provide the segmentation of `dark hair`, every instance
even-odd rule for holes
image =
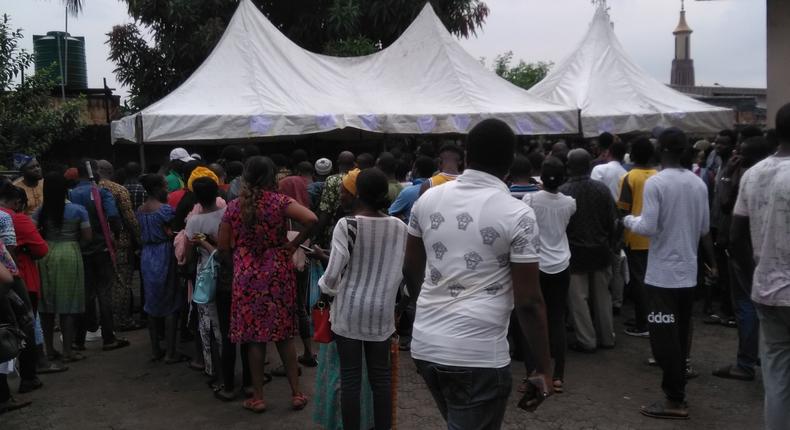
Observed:
[[[394,176],[397,166],[397,161],[392,153],[386,152],[382,152],[379,156],[376,165],[385,175],[390,176]]]
[[[7,178],[3,177],[0,184],[0,200],[15,200],[19,198],[18,188],[11,183]]]
[[[689,149],[689,142],[685,133],[680,129],[672,127],[664,130],[658,138],[659,143],[659,147],[662,152],[669,153],[676,156],[681,156]]]
[[[270,158],[274,165],[278,168],[287,167],[289,163],[288,159],[285,155],[278,153],[274,153],[276,154],[271,154]]]
[[[257,145],[253,144],[248,144],[243,147],[243,154],[245,159],[248,159],[252,157],[261,155],[260,149],[259,149]]]
[[[718,136],[728,137],[730,140],[730,145],[736,145],[738,141],[736,132],[730,129],[725,129],[720,131],[717,135]]]
[[[502,176],[507,172],[513,161],[516,137],[511,128],[501,120],[491,118],[478,123],[469,133],[467,137],[467,159],[471,167],[475,168]]]
[[[558,157],[550,156],[546,158],[541,167],[541,180],[545,189],[552,190],[559,188],[565,181],[565,167],[562,161]]]
[[[370,168],[375,167],[375,158],[369,153],[363,153],[358,155],[356,159],[357,167],[362,170]]]
[[[617,141],[612,143],[609,148],[609,153],[611,157],[615,160],[622,162],[625,156],[627,149],[626,144],[621,141]]]
[[[396,179],[401,182],[405,181],[411,169],[410,165],[405,156],[404,158],[398,159],[396,164],[395,175]]]
[[[244,158],[244,152],[239,146],[235,145],[230,145],[223,148],[220,153],[220,159],[224,159],[226,163],[233,161],[242,161]]]
[[[299,163],[308,161],[308,153],[303,149],[296,149],[292,151],[291,156],[291,161],[294,166],[298,166]]]
[[[419,145],[418,150],[417,150],[420,155],[430,157],[432,158],[436,156],[436,153],[433,144],[430,142],[424,142]]]
[[[129,162],[124,167],[126,178],[129,179],[133,178],[136,179],[141,175],[142,169],[139,163],[133,162]]]
[[[198,203],[199,203],[204,207],[211,206],[216,202],[216,198],[218,195],[218,185],[213,179],[206,177],[202,177],[192,181],[192,186],[193,192]]]
[[[146,192],[150,196],[155,196],[159,195],[162,191],[166,189],[166,182],[165,177],[159,174],[147,174],[140,177],[140,182]]]
[[[437,155],[442,156],[440,155],[446,152],[451,152],[455,153],[458,157],[460,163],[462,163],[464,159],[464,153],[462,149],[457,145],[453,143],[446,143],[440,147],[439,151],[438,151]]]
[[[534,151],[527,154],[527,158],[530,162],[533,172],[541,171],[542,165],[546,158],[544,154],[538,151]]]
[[[299,175],[313,175],[314,173],[314,169],[313,164],[307,161],[301,161],[303,162],[299,162],[296,166],[296,169]]]
[[[276,167],[271,159],[263,156],[255,156],[246,161],[243,177],[243,184],[239,198],[239,205],[241,209],[242,219],[247,226],[251,226],[255,224],[257,216],[257,203],[265,191],[273,188],[275,183]]]
[[[753,125],[749,125],[742,129],[740,133],[740,136],[743,141],[753,137],[763,137],[763,131],[758,127]]]
[[[388,207],[390,203],[388,196],[388,192],[389,186],[386,174],[380,168],[369,168],[360,172],[357,178],[356,182],[358,199],[367,206],[375,210],[381,210]]]
[[[528,158],[521,155],[517,155],[514,159],[512,164],[510,168],[510,176],[511,180],[524,179],[531,177],[532,173],[532,166]]]
[[[436,171],[436,164],[433,158],[428,156],[422,155],[416,159],[415,164],[415,172],[418,178],[430,178]]]
[[[777,112],[775,120],[775,133],[777,138],[780,143],[785,143],[790,141],[790,103],[789,103],[782,106]]]
[[[48,224],[53,225],[56,229],[60,229],[63,225],[64,212],[68,190],[67,185],[67,181],[61,173],[57,172],[50,172],[44,177],[43,192],[43,203],[39,214],[38,225],[43,237],[47,229]]]
[[[226,173],[228,180],[234,179],[242,175],[244,170],[244,164],[239,161],[232,161],[227,164],[226,169]]]
[[[649,165],[654,155],[655,149],[652,143],[647,135],[640,135],[631,141],[631,161],[638,165]]]
[[[611,133],[607,132],[605,132],[600,134],[598,138],[598,145],[601,150],[606,150],[610,148],[610,147],[614,142],[614,137]]]

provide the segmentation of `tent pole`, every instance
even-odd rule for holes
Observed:
[[[578,126],[579,134],[582,139],[584,138],[584,134],[582,122],[582,112],[580,108],[577,112],[578,118]]]
[[[139,113],[135,118],[135,133],[136,141],[138,145],[139,152],[140,164],[142,172],[146,172],[145,155],[144,145],[143,138],[143,122],[142,117]]]

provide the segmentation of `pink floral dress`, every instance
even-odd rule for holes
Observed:
[[[280,194],[265,192],[257,203],[257,220],[254,226],[247,226],[243,221],[238,198],[229,204],[222,221],[232,227],[234,273],[229,337],[233,343],[275,342],[289,339],[297,334],[296,309],[296,282],[293,265],[290,257],[282,247],[287,243],[287,220],[284,213],[292,199]]]

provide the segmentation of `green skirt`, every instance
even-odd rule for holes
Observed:
[[[83,260],[78,242],[74,241],[48,241],[49,249],[48,254],[38,262],[41,276],[41,296],[39,304],[39,312],[43,313],[66,314],[80,314],[85,312],[85,293]]]

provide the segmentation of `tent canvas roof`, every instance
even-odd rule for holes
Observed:
[[[562,134],[578,132],[578,111],[570,106],[545,101],[511,84],[486,68],[467,53],[447,30],[428,4],[397,41],[382,51],[367,56],[344,58],[321,55],[304,50],[288,39],[248,0],[242,0],[221,39],[210,55],[191,77],[169,95],[136,114],[112,123],[112,138],[135,141],[135,116],[142,116],[144,143],[193,142],[303,135],[328,132],[349,127],[378,133],[416,134],[467,133],[475,123],[489,117],[505,120],[519,134]]]
[[[652,77],[635,63],[628,55],[616,37],[604,1],[597,9],[586,35],[573,53],[561,62],[540,82],[528,91],[534,95],[558,103],[577,107],[581,112],[583,134],[588,137],[595,136],[605,131],[617,133],[652,130],[656,126],[667,127],[674,126],[689,132],[712,132],[731,127],[733,123],[733,114],[731,110],[710,105],[694,99],[672,89]]]

